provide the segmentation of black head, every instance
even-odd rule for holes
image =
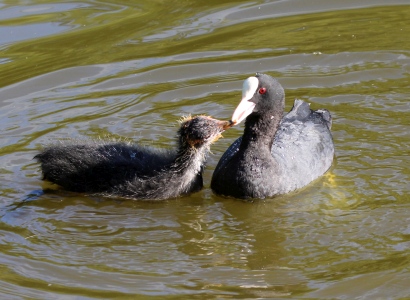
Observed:
[[[242,93],[242,99],[233,114],[232,119],[233,124],[237,124],[239,123],[252,113],[258,114],[262,115],[266,113],[275,114],[281,116],[283,112],[285,103],[285,95],[284,90],[280,83],[274,78],[268,75],[260,73],[257,73],[255,77],[250,77],[244,81]]]
[[[181,126],[179,130],[179,134],[182,144],[188,145],[192,147],[198,148],[204,145],[210,145],[221,137],[221,133],[232,126],[234,124],[230,121],[222,121],[206,116],[196,116],[194,117],[189,117],[182,120]]]

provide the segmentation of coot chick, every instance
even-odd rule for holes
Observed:
[[[211,144],[221,137],[221,133],[233,124],[229,121],[220,121],[207,116],[187,117],[183,120],[177,134],[177,149],[171,150],[158,149],[121,142],[110,142],[92,141],[85,143],[64,143],[47,147],[35,157],[40,163],[44,179],[59,185],[66,190],[96,194],[107,196],[115,196],[138,199],[153,200],[161,200],[176,197],[198,191],[203,187],[202,173]]]
[[[255,77],[251,77],[244,81],[242,99],[233,114],[232,122],[237,124],[246,118],[244,134],[231,145],[221,158],[213,174],[211,186],[216,193],[239,198],[265,198],[287,193],[303,187],[326,172],[332,164],[334,153],[334,145],[330,130],[332,121],[329,111],[324,109],[311,110],[309,104],[301,100],[295,100],[294,105],[290,112],[284,116],[285,96],[284,89],[277,80],[268,75],[257,73]]]

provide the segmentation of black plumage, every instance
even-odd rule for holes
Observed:
[[[34,158],[40,163],[44,179],[57,184],[67,190],[109,196],[115,196],[151,200],[160,200],[173,198],[200,190],[203,185],[202,173],[211,144],[218,139],[223,131],[231,126],[230,121],[221,121],[205,116],[199,116],[183,120],[177,134],[177,149],[159,149],[121,142],[90,141],[86,142],[65,142],[47,147]]]
[[[331,166],[334,154],[334,144],[330,130],[332,122],[331,114],[325,109],[311,110],[309,104],[301,100],[295,100],[294,105],[290,112],[283,117],[285,100],[284,90],[278,81],[270,76],[258,73],[255,77],[248,78],[244,84],[243,99],[233,114],[232,121],[238,123],[246,118],[244,134],[231,145],[221,158],[213,174],[211,186],[216,193],[240,198],[265,198],[288,193],[305,186],[315,179],[324,174]]]

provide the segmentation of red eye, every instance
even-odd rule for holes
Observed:
[[[259,94],[265,94],[266,92],[266,88],[260,88],[259,90]]]

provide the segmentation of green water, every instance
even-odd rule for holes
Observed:
[[[4,299],[222,299],[226,298],[295,299],[410,299],[410,155],[410,5],[407,1],[367,0],[361,1],[227,1],[8,1],[0,0],[0,292]],[[336,147],[336,160],[330,172],[298,193],[258,202],[249,203],[214,195],[209,187],[212,171],[223,152],[242,133],[243,125],[230,129],[213,147],[205,174],[205,188],[200,192],[184,198],[157,203],[112,200],[60,191],[42,181],[38,166],[32,159],[42,145],[69,138],[123,138],[158,147],[172,147],[180,116],[191,114],[208,114],[217,118],[228,119],[239,102],[242,81],[257,71],[265,72],[278,78],[285,88],[288,110],[295,98],[305,99],[314,108],[326,107],[335,118],[332,129]]]

